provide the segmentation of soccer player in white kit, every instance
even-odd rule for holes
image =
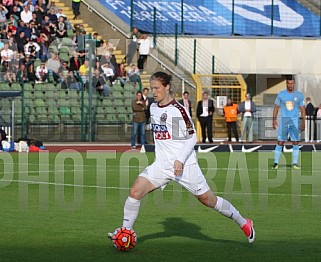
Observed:
[[[255,232],[253,226],[253,222],[249,219],[243,218],[237,209],[228,201],[215,195],[210,189],[198,165],[194,147],[197,141],[196,132],[188,111],[173,98],[171,87],[171,76],[163,72],[155,72],[150,79],[151,90],[155,101],[150,108],[152,129],[154,134],[156,159],[154,163],[149,166],[138,176],[131,189],[124,207],[123,227],[132,228],[139,212],[140,204],[141,199],[147,194],[158,188],[164,188],[170,181],[174,181],[178,183],[190,192],[204,205],[217,211],[223,215],[235,221],[243,231],[248,239],[249,243],[253,243],[255,238]],[[113,234],[108,232],[108,237],[112,238]]]

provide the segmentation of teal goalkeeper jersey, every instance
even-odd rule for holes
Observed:
[[[280,106],[281,112],[281,118],[289,118],[294,119],[299,117],[300,115],[300,107],[305,105],[304,104],[304,96],[301,92],[296,90],[292,93],[290,93],[286,90],[280,91],[275,101],[275,105],[276,105]]]

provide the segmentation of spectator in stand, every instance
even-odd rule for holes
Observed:
[[[38,38],[40,34],[40,30],[38,30],[36,23],[32,20],[30,23],[31,35],[30,39],[33,40],[37,41]]]
[[[51,30],[50,23],[45,23],[45,26],[42,28],[41,33],[41,34],[45,34],[48,40],[48,43],[51,43],[53,39],[51,35]]]
[[[117,76],[117,80],[119,80],[121,84],[121,85],[123,88],[125,84],[129,81],[127,73],[126,65],[125,63],[121,63],[118,69]]]
[[[59,58],[53,51],[50,55],[52,56],[47,60],[46,66],[48,70],[49,76],[52,76],[55,82],[59,82],[60,77],[59,76],[59,72],[58,72],[61,65]]]
[[[142,87],[140,75],[140,71],[139,70],[135,64],[132,64],[128,70],[129,71],[127,71],[130,83],[132,84],[135,89],[136,87],[137,82],[139,85],[139,89],[141,92]]]
[[[5,27],[5,23],[7,19],[6,14],[7,16],[8,10],[4,5],[0,4],[0,26],[1,28]]]
[[[60,8],[58,9],[58,13],[56,13],[56,15],[58,19],[59,22],[59,17],[63,17],[64,19],[64,21],[67,27],[67,30],[71,30],[72,28],[71,24],[66,15],[62,13],[62,9]]]
[[[21,63],[23,64],[20,64],[19,68],[16,74],[16,78],[18,82],[27,82],[29,81],[28,76],[28,72],[26,68],[25,64]]]
[[[130,65],[132,62],[133,57],[136,55],[138,47],[138,41],[141,37],[141,33],[139,31],[137,27],[133,27],[133,29],[130,38],[131,39],[128,45],[128,48],[126,56],[126,61],[127,65]]]
[[[22,31],[16,36],[16,40],[15,41],[17,45],[17,49],[19,53],[23,53],[25,44],[28,42],[24,31]]]
[[[15,20],[15,17],[12,13],[9,17],[8,22],[7,20],[8,26],[8,27],[11,26],[10,30],[11,29],[12,31],[12,26],[16,27],[14,29],[14,31],[17,31],[18,23],[16,18]]]
[[[82,87],[82,85],[75,76],[73,71],[71,69],[68,73],[67,82],[67,87],[70,89],[75,89],[79,92],[81,91]]]
[[[51,22],[49,18],[48,14],[44,14],[42,22],[42,27],[43,29],[46,25],[46,24],[50,25]]]
[[[111,63],[111,57],[109,52],[107,53],[106,53],[101,57],[99,61],[101,66],[107,63]]]
[[[228,134],[228,139],[229,143],[231,141],[232,131],[233,129],[234,136],[237,142],[239,141],[239,138],[237,128],[237,121],[238,109],[238,105],[233,103],[230,97],[227,100],[227,104],[223,108],[224,115],[227,126]]]
[[[49,77],[48,73],[48,69],[47,69],[45,61],[42,61],[40,65],[36,68],[35,77],[36,75],[36,83],[40,83],[47,82]]]
[[[111,67],[110,63],[107,63],[101,66],[101,67],[103,71],[103,72],[106,77],[110,82],[110,86],[112,87],[113,85],[114,77],[115,75],[113,69]]]
[[[100,73],[99,69],[95,69],[94,74],[92,81],[92,86],[98,93],[103,95],[104,96],[108,96],[109,94],[109,88],[104,78]]]
[[[75,51],[74,50],[73,55],[70,59],[69,63],[70,69],[71,70],[75,72],[79,71],[80,67],[82,64],[82,63],[79,59],[79,54]]]
[[[8,68],[7,66],[6,71],[4,75],[4,81],[9,82],[10,84],[14,82],[16,82],[16,72],[15,68],[12,64],[8,64]]]
[[[81,65],[79,69],[79,73],[82,79],[83,83],[87,85],[89,83],[87,83],[89,79],[89,61],[87,60],[85,60],[83,65]]]
[[[5,6],[8,10],[12,7],[10,6],[13,6],[13,0],[2,0],[2,5]]]
[[[9,50],[9,45],[10,44],[6,43],[5,42],[3,50],[1,52],[1,59],[2,63],[7,62],[7,63],[11,63],[14,57],[14,53],[10,48]]]
[[[50,55],[49,56],[49,52],[48,48],[49,44],[48,39],[46,35],[41,33],[39,38],[38,39],[39,44],[40,48],[40,58],[43,62],[44,61],[48,60]]]
[[[61,15],[58,20],[59,21],[57,25],[56,37],[61,38],[67,37],[68,36],[67,33],[67,27],[65,21],[64,23],[64,19]]]
[[[59,68],[58,72],[60,79],[61,85],[62,83],[62,88],[66,88],[66,89],[68,88],[67,84],[67,80],[68,74],[70,70],[69,65],[68,67],[68,62],[66,61],[61,61],[61,66]]]
[[[28,75],[29,82],[35,82],[36,80],[34,65],[33,61],[30,61],[27,63],[26,64]]]
[[[34,11],[34,7],[35,3],[32,3],[35,1],[31,0],[26,0],[28,1],[25,1],[23,5],[25,6],[28,5],[30,11],[33,12]]]
[[[35,42],[31,39],[29,39],[29,41],[24,47],[24,54],[27,55],[32,59],[40,58],[40,46]]]
[[[47,13],[48,10],[47,5],[48,3],[49,5],[49,1],[47,0],[37,0],[37,5],[43,9],[43,13]]]
[[[139,56],[137,64],[138,64],[138,69],[142,71],[144,67],[145,61],[146,63],[147,58],[150,53],[152,48],[153,48],[152,42],[146,34],[142,34],[141,39],[138,40],[139,46]]]
[[[31,35],[31,31],[29,27],[27,27],[25,23],[24,23],[21,19],[17,28],[17,35],[21,34],[19,33],[23,31],[25,34],[26,38],[28,38],[29,39]]]
[[[49,10],[54,9],[54,12],[57,13],[58,11],[58,7],[55,2],[54,0],[49,0],[47,5],[47,9]]]
[[[96,43],[95,46],[96,48],[100,47],[101,41],[100,39],[99,41],[99,35],[97,32],[93,34],[93,41],[94,39]]]
[[[19,18],[20,18],[20,14],[23,10],[24,8],[23,3],[18,0],[14,0],[13,5],[11,8],[11,12],[9,13],[12,13],[18,17]]]
[[[49,21],[50,19],[51,23],[57,24],[58,23],[58,19],[54,8],[50,8],[50,11],[48,15],[49,17]]]
[[[42,22],[42,21],[44,18],[44,10],[40,5],[36,4],[34,7],[34,12],[32,13],[36,15],[36,24],[41,26]]]
[[[106,40],[105,42],[103,41],[100,42],[100,46],[96,49],[97,53],[98,56],[102,57],[106,55],[110,56],[110,51],[112,47],[113,49],[113,45]]]
[[[29,5],[25,5],[23,10],[20,14],[20,16],[21,20],[25,23],[29,23],[32,19],[32,13],[29,9]]]
[[[14,41],[14,37],[12,36],[10,36],[8,40],[9,49],[11,49],[14,53],[14,57],[16,56],[17,52],[18,48],[17,50],[17,46],[15,42]]]

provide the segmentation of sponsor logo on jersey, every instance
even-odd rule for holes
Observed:
[[[152,129],[154,133],[154,138],[160,140],[164,140],[171,139],[171,136],[166,126],[167,125],[152,124]]]

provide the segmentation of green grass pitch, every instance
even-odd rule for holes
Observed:
[[[203,206],[190,194],[172,181],[163,191],[157,189],[142,200],[140,213],[134,228],[137,234],[138,240],[136,248],[128,252],[119,252],[105,235],[121,225],[124,201],[135,178],[154,158],[154,153],[140,154],[131,152],[123,153],[108,152],[91,152],[84,153],[69,152],[33,154],[19,153],[9,154],[3,152],[0,156],[0,261],[321,261],[321,190],[320,153],[301,153],[301,170],[292,170],[290,166],[291,154],[282,155],[279,170],[270,170],[273,163],[273,153],[215,153],[198,154],[200,165],[212,190],[229,200],[239,209],[243,216],[251,218],[254,222],[257,236],[254,244],[250,245],[243,233],[234,222]]]

